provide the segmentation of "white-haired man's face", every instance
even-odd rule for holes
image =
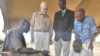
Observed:
[[[40,6],[41,12],[43,14],[47,14],[48,8],[48,6],[46,2],[42,2]]]

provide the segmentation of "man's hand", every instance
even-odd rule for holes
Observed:
[[[88,48],[89,49],[93,50],[93,44],[94,38],[96,34],[96,33],[89,35],[91,36],[91,40]]]
[[[8,56],[12,56],[12,53],[10,52],[6,52],[6,55]]]
[[[93,49],[93,44],[91,42],[88,47],[88,49],[94,50]]]
[[[44,50],[42,52],[44,56],[50,56],[49,53],[51,52]]]

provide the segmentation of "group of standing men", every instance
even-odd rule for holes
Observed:
[[[81,42],[82,41],[81,45],[82,43],[83,47],[85,45],[84,49],[85,47],[88,51],[89,50],[89,56],[91,55],[92,56],[93,56],[93,43],[95,35],[97,31],[95,22],[93,18],[89,16],[86,16],[85,14],[85,10],[82,8],[81,8],[76,11],[75,18],[74,17],[74,12],[70,10],[66,7],[66,0],[59,0],[59,6],[61,10],[55,13],[54,20],[53,28],[55,32],[55,56],[61,56],[61,51],[63,48],[63,56],[69,56],[67,55],[71,56],[77,56],[77,55],[74,55],[75,54],[71,52],[69,52],[70,50],[70,44],[71,38],[72,28],[74,31],[75,35],[76,43],[78,43],[77,41]],[[79,46],[75,47],[74,45],[73,43],[73,48],[75,52],[79,55],[78,56],[84,56],[87,54],[86,53],[85,51],[84,55],[81,53],[82,50],[78,52],[75,51],[75,50],[79,50],[77,49],[78,47]],[[77,39],[80,39],[81,41],[77,40]],[[71,55],[68,53],[74,54],[72,55]]]
[[[30,23],[27,22],[27,21],[24,20],[25,22],[20,23],[20,24],[16,30],[12,30],[12,31],[10,31],[10,34],[8,34],[7,38],[6,37],[5,44],[4,44],[4,51],[12,51],[13,52],[14,51],[15,52],[15,51],[19,51],[20,53],[31,53],[31,54],[34,54],[35,53],[43,52],[38,50],[46,50],[49,51],[49,43],[51,38],[50,36],[52,35],[52,32],[54,30],[55,33],[55,37],[54,40],[55,40],[55,56],[61,56],[61,54],[62,52],[61,52],[63,48],[63,56],[68,56],[68,55],[71,56],[71,55],[68,54],[70,53],[70,41],[71,41],[71,34],[72,34],[72,31],[74,29],[74,33],[75,33],[75,39],[80,39],[81,41],[78,40],[80,42],[82,41],[82,43],[81,43],[82,45],[86,45],[87,46],[87,49],[93,50],[93,40],[94,40],[95,35],[97,31],[94,19],[91,17],[90,16],[85,16],[85,10],[83,8],[81,8],[76,11],[76,17],[74,18],[74,11],[72,11],[70,10],[66,7],[66,0],[59,0],[59,6],[61,10],[55,13],[55,16],[54,16],[53,30],[52,30],[52,24],[49,16],[47,15],[47,11],[48,11],[48,5],[47,2],[43,2],[40,4],[40,11],[38,12],[33,13],[32,18]],[[23,35],[22,36],[23,32],[26,32],[29,31],[29,27],[30,27],[30,31],[31,31],[31,37],[32,37],[32,41],[34,42],[35,50],[29,48],[26,48],[25,40],[24,40]],[[10,37],[12,35],[13,37]],[[77,41],[75,43],[78,43]],[[79,56],[82,56],[81,54]],[[26,21],[27,23],[25,23]],[[13,37],[15,37],[14,39]],[[16,37],[18,37],[17,39]],[[11,43],[10,41],[12,41]],[[23,52],[23,50],[25,51]],[[9,40],[8,37],[9,37]],[[17,43],[14,43],[17,42]],[[29,51],[29,52],[26,52]],[[75,55],[72,55],[75,56]],[[17,40],[15,41],[15,40]],[[20,40],[18,41],[18,40]],[[16,44],[18,44],[16,45]],[[81,51],[79,53],[80,53]],[[73,46],[74,47],[74,46]],[[77,52],[76,52],[77,53]],[[84,55],[83,56],[84,56]]]

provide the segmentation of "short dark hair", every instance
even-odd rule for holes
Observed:
[[[77,40],[74,40],[73,44],[76,43],[78,43],[82,45],[82,41],[79,39],[75,39]]]
[[[61,1],[66,4],[66,0],[58,0]]]
[[[30,25],[29,21],[25,19],[22,19],[19,24],[21,26],[23,26],[25,24],[29,24]]]

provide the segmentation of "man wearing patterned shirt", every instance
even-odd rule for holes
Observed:
[[[89,50],[93,50],[93,42],[95,35],[97,31],[95,22],[93,18],[89,16],[85,16],[85,10],[82,8],[81,8],[77,10],[76,15],[76,19],[74,23],[74,24],[75,38],[78,39],[78,38],[81,39],[82,43],[85,44],[87,49]],[[92,52],[92,54],[93,54],[93,53]]]

